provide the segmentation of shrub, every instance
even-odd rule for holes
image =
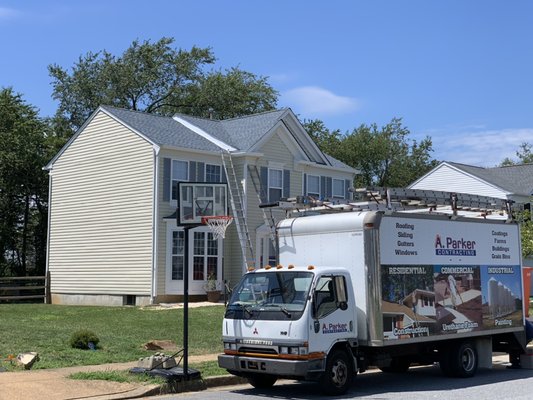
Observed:
[[[99,342],[99,338],[95,333],[91,331],[86,329],[82,329],[77,331],[73,333],[70,339],[70,343],[71,347],[75,348],[84,349],[96,349],[96,347]]]

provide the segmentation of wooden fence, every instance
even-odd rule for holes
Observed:
[[[45,276],[8,277],[0,277],[0,303],[7,302],[34,301],[41,300],[45,303],[50,303],[49,298],[49,275]]]

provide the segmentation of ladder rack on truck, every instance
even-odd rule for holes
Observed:
[[[461,215],[465,216],[511,220],[513,212],[520,210],[519,206],[511,200],[469,194],[441,191],[398,188],[370,187],[353,190],[358,198],[357,202],[336,202],[319,200],[310,196],[299,196],[260,206],[261,207],[278,207],[284,209],[289,217],[347,211],[402,211],[436,213],[450,214],[454,216]]]

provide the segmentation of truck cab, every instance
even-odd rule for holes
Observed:
[[[354,347],[357,341],[357,325],[355,299],[349,294],[354,292],[348,270],[336,268],[316,268],[312,266],[278,266],[250,271],[245,274],[235,289],[228,304],[223,323],[224,354],[219,356],[219,365],[235,375],[246,377],[254,387],[267,387],[273,385],[278,377],[306,380],[320,381],[326,391],[332,394],[341,393],[347,389],[357,368],[355,359],[348,350]]]

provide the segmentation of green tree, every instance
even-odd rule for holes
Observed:
[[[518,161],[515,161],[510,158],[506,158],[501,162],[500,166],[507,166],[523,164],[529,163],[533,163],[533,145],[529,143],[525,142],[519,146],[519,150],[515,152],[517,157],[518,157]]]
[[[48,180],[42,168],[52,152],[47,141],[49,130],[47,124],[38,117],[37,111],[23,100],[20,94],[15,94],[11,88],[0,89],[0,170],[0,274],[5,275],[11,274],[20,276],[29,273],[43,274],[45,270]]]
[[[371,185],[397,187],[406,186],[436,166],[438,162],[430,157],[433,150],[431,138],[427,137],[420,142],[407,138],[410,133],[407,127],[403,126],[401,119],[395,118],[381,129],[375,124],[367,125],[363,124],[344,137],[341,141],[340,146],[335,146],[338,150],[332,155],[347,164],[359,170],[361,174],[356,177],[356,185],[361,186]]]
[[[211,48],[192,47],[189,51],[173,48],[174,39],[165,37],[154,43],[134,41],[131,45],[121,56],[117,57],[105,50],[94,53],[90,52],[80,57],[69,72],[58,65],[49,65],[49,73],[53,80],[53,98],[59,101],[58,115],[66,120],[73,129],[79,128],[90,114],[100,105],[109,105],[164,115],[171,115],[178,112],[202,116],[208,115],[210,107],[218,117],[237,116],[273,109],[277,100],[277,93],[270,86],[265,78],[234,68],[221,72],[212,72],[206,71],[207,66],[215,64],[215,58]]]
[[[307,133],[308,133],[315,143],[323,152],[332,156],[338,159],[341,144],[344,139],[339,130],[330,131],[321,120],[317,119],[313,120],[304,120],[302,124]]]

